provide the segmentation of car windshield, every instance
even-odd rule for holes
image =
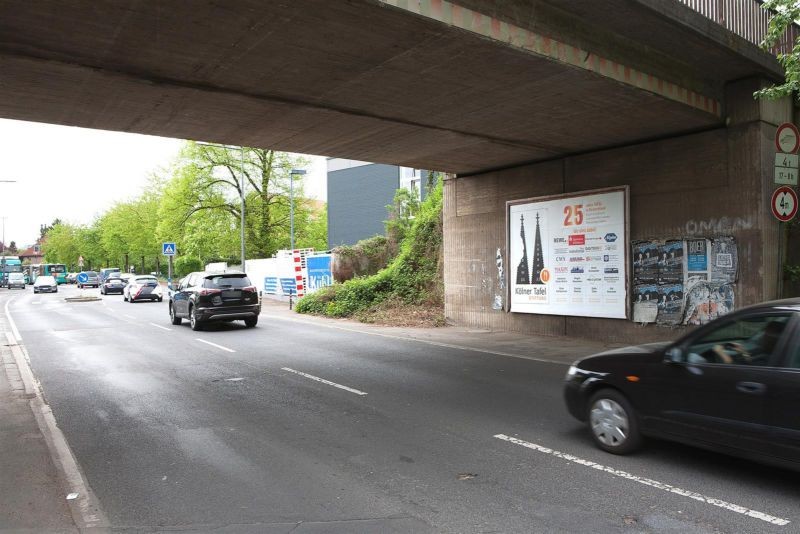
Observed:
[[[107,282],[111,283],[116,282],[123,282],[123,279],[118,277],[109,277],[108,279],[107,277]]]
[[[50,276],[39,276],[36,281],[36,284],[39,285],[51,284],[55,283],[54,277]]]
[[[238,288],[246,287],[252,285],[248,277],[244,275],[220,275],[218,276],[210,276],[205,278],[203,287],[209,289]]]
[[[95,277],[98,276],[97,272],[92,271],[88,271],[84,274],[86,274],[91,277]]]
[[[134,280],[138,283],[148,283],[157,282],[157,279],[154,277],[138,277]]]

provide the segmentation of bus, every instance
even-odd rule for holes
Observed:
[[[65,284],[67,280],[66,277],[67,273],[66,264],[41,264],[39,271],[39,275],[53,276],[58,284]]]
[[[8,274],[14,272],[22,272],[22,266],[21,261],[18,256],[4,256],[0,256],[0,286],[4,286],[7,284]]]

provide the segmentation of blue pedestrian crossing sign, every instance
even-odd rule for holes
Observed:
[[[162,243],[162,254],[166,256],[174,256],[176,253],[176,244],[173,242],[164,242],[166,243]]]

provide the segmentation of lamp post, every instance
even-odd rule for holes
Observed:
[[[240,253],[241,268],[244,273],[245,271],[245,198],[245,183],[244,160],[244,147],[203,142],[197,141],[198,145],[215,147],[227,150],[234,150],[238,149],[240,152],[240,193],[240,240],[241,244]]]
[[[5,281],[5,276],[6,278],[5,269],[5,219],[8,217],[1,217],[2,221],[2,238],[0,241],[2,244],[2,250],[0,250],[0,255],[2,256],[2,260],[0,263],[0,287]],[[0,183],[16,183],[16,180],[0,180]]]

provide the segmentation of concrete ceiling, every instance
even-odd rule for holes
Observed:
[[[495,1],[457,0],[441,14],[409,11],[402,1],[356,0],[220,0],[161,2],[112,0],[74,1],[52,0],[0,2],[0,117],[217,142],[404,165],[464,174],[722,125],[724,81],[755,73],[768,74],[776,68],[758,53],[749,59],[636,1],[611,0],[644,18],[653,37],[625,34],[596,1],[577,1],[573,12],[561,9],[558,2],[519,2],[537,6],[536,16],[516,17],[512,1],[508,10],[495,13]],[[456,24],[447,19],[457,9],[478,21],[476,12],[492,16],[492,22],[513,22],[519,36],[525,28],[529,46],[494,37],[490,26]],[[548,48],[550,36],[584,54],[580,61],[541,52],[543,34]],[[692,50],[670,53],[678,29],[691,37]],[[651,76],[650,91],[630,79],[629,70]],[[622,74],[603,73],[607,61]],[[662,86],[672,86],[683,98],[672,97]],[[441,8],[442,0],[426,0]]]

